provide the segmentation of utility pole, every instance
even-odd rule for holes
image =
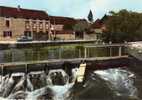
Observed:
[[[56,37],[55,28],[55,16],[54,18],[54,29],[53,27],[54,31],[53,29],[54,33],[54,41]]]

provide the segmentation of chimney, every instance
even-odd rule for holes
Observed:
[[[20,9],[20,5],[18,5],[17,10],[20,11],[21,7]]]

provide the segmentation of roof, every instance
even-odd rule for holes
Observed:
[[[12,17],[19,18],[34,19],[48,19],[48,15],[45,11],[39,10],[33,10],[20,8],[16,8],[10,7],[0,6],[0,16],[5,17]]]
[[[87,22],[87,20],[85,19],[75,19],[78,21],[83,22]]]
[[[101,21],[104,22],[110,18],[111,16],[105,14],[102,18]]]
[[[99,19],[97,19],[91,26],[91,28],[101,28],[103,26],[103,22]]]
[[[73,30],[63,30],[61,31],[56,31],[56,34],[73,34]]]
[[[77,21],[73,18],[68,17],[54,16],[49,16],[49,17],[51,24],[57,24],[68,25],[72,25],[76,24]]]

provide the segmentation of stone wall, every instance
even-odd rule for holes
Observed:
[[[75,39],[75,35],[73,34],[56,34],[56,38],[60,39],[61,40],[74,40]]]
[[[84,35],[84,39],[89,40],[94,39],[92,40],[97,40],[97,34],[96,33],[92,33],[88,34],[85,33]]]

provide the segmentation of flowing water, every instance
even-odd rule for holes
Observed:
[[[118,68],[102,70],[97,70],[88,72],[83,83],[80,84],[76,82],[76,73],[78,69],[79,68],[74,68],[76,69],[72,69],[72,74],[70,77],[64,70],[60,69],[56,70],[51,70],[47,73],[43,71],[35,72],[31,72],[27,74],[23,73],[16,73],[8,74],[4,76],[0,76],[0,100],[22,99],[27,100],[141,100],[142,88],[141,83],[142,85],[142,80],[140,83],[139,79],[142,79],[142,77],[138,75],[134,72],[133,71],[126,68]],[[15,48],[4,50],[0,50],[0,63],[12,62],[31,61],[57,59],[62,59],[77,58],[84,57],[84,46],[62,46],[58,47],[56,46],[54,47],[32,48],[26,48],[21,49]],[[112,56],[117,56],[118,54],[118,48],[105,48],[88,48],[87,51],[87,57],[91,57]],[[125,50],[123,50],[123,55],[125,52]],[[112,51],[111,53],[110,55],[110,51]]]
[[[102,70],[97,70],[93,72],[88,73],[87,77],[84,83],[80,84],[79,84],[75,81],[76,77],[77,68],[72,70],[72,76],[69,77],[66,72],[61,69],[57,70],[50,70],[48,74],[47,75],[44,71],[38,72],[32,72],[28,74],[20,73],[14,73],[10,75],[1,76],[0,87],[0,96],[1,96],[0,100],[18,99],[33,100],[140,100],[138,93],[139,92],[135,85],[135,81],[137,76],[132,72],[125,68],[121,68]]]

